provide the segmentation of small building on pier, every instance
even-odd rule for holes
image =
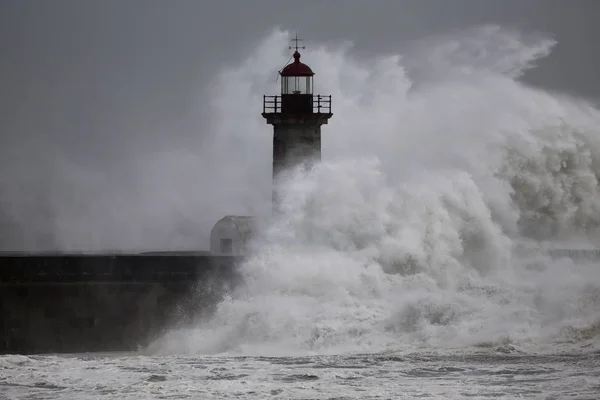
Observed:
[[[256,217],[248,216],[238,216],[230,215],[222,218],[215,224],[210,234],[210,252],[215,255],[229,255],[240,256],[245,254],[253,235],[257,230],[257,221]]]

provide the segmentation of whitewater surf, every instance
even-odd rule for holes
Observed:
[[[195,327],[170,333],[150,348],[161,353],[207,354],[302,355],[376,352],[418,349],[475,348],[495,343],[508,343],[528,349],[596,341],[600,314],[600,271],[596,264],[551,259],[539,249],[541,245],[572,243],[596,246],[600,206],[598,187],[600,152],[600,112],[583,100],[530,87],[520,80],[524,73],[552,51],[553,38],[486,25],[448,38],[431,38],[406,49],[405,54],[359,59],[353,56],[351,43],[337,48],[315,44],[305,56],[319,73],[315,80],[320,91],[334,95],[336,119],[323,133],[323,162],[308,171],[289,171],[283,190],[282,210],[261,233],[242,268],[246,283],[220,303],[214,316]],[[268,129],[247,104],[260,104],[260,94],[270,90],[273,60],[282,59],[288,33],[276,30],[259,44],[250,58],[221,72],[214,91],[221,94],[214,110],[219,124],[212,143],[217,155],[239,142],[239,162],[253,175],[269,157]],[[258,190],[246,184],[248,176],[241,172],[227,181],[241,192]],[[239,115],[232,119],[221,104],[239,105]]]

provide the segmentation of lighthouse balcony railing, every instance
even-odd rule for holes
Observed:
[[[263,98],[263,114],[281,114],[294,113],[299,111],[302,112],[312,112],[314,114],[331,114],[331,95],[312,95],[312,108],[311,105],[311,101],[309,100],[307,109],[300,104],[295,104],[295,101],[289,102],[292,99],[286,99],[286,103],[290,102],[290,104],[285,104],[281,95],[265,95]],[[295,95],[287,95],[291,97]],[[298,95],[303,97],[305,95]]]

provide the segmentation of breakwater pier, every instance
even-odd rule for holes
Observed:
[[[240,257],[207,255],[201,252],[195,253],[162,252],[139,254],[46,254],[0,253],[0,354],[13,353],[21,354],[104,351],[132,351],[144,346],[169,328],[188,323],[210,311],[210,307],[216,303],[224,291],[236,283],[235,266]]]
[[[240,255],[216,255],[209,252],[155,252],[138,254],[60,254],[0,253],[0,354],[67,353],[87,352],[134,351],[145,346],[169,329],[187,324],[208,314],[224,293],[241,281],[236,265],[243,259]],[[568,258],[576,262],[597,262],[600,258],[600,249],[545,249],[552,259]]]

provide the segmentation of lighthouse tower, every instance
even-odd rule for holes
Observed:
[[[277,211],[280,197],[277,192],[282,172],[303,163],[308,165],[321,159],[321,125],[327,124],[332,115],[331,110],[331,96],[313,95],[314,83],[314,73],[310,67],[300,61],[301,55],[298,50],[305,48],[297,46],[300,40],[296,35],[294,47],[290,46],[294,51],[293,56],[294,60],[279,72],[281,79],[281,95],[265,95],[263,101],[263,116],[268,124],[273,125],[274,132],[273,141],[273,209]]]
[[[274,132],[273,141],[273,210],[278,211],[281,196],[277,193],[282,172],[301,164],[308,166],[321,159],[321,125],[326,124],[331,117],[331,96],[313,95],[314,81],[314,73],[310,67],[300,61],[301,56],[298,50],[305,48],[297,46],[300,40],[296,36],[293,48],[293,62],[284,67],[279,73],[281,78],[281,94],[264,96],[262,115],[268,124],[273,125]],[[210,252],[215,255],[232,255],[243,256],[247,251],[247,247],[258,228],[260,222],[256,217],[228,215],[215,224],[210,235]]]

